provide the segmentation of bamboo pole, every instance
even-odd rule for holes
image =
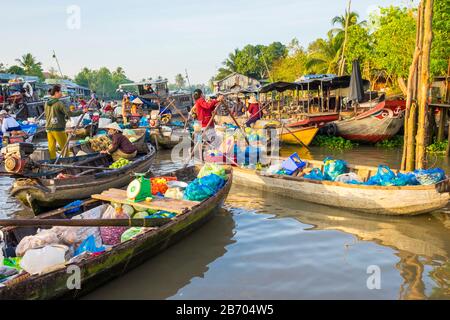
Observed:
[[[345,53],[348,40],[348,32],[350,16],[351,8],[351,0],[349,0],[347,12],[345,27],[345,32],[344,41],[342,49],[341,63],[339,69],[339,76],[343,76],[345,71]]]
[[[432,28],[433,8],[433,4],[434,0],[425,0],[423,22],[423,41],[421,65],[419,73],[418,100],[418,130],[416,140],[416,169],[422,169],[425,167],[426,149],[426,141],[425,143],[427,129],[428,125],[427,116],[428,99],[430,84],[430,55],[433,36]]]

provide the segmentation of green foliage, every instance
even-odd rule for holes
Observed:
[[[380,13],[377,17],[372,17],[372,23],[377,27],[372,35],[373,39],[373,57],[376,69],[385,71],[389,77],[393,80],[399,77],[407,77],[414,52],[416,35],[416,10],[391,6],[386,8],[380,8]]]
[[[26,74],[24,69],[19,66],[15,65],[12,66],[7,69],[7,73],[9,73],[19,75],[24,75]]]
[[[438,142],[437,141],[431,145],[427,147],[427,153],[431,154],[440,155],[444,155],[446,152],[448,145],[448,140],[444,140],[446,141]]]
[[[328,35],[328,39],[324,39],[320,38],[311,43],[308,48],[308,56],[305,65],[306,68],[309,73],[315,73],[319,74],[328,73],[338,73],[338,64],[340,56],[342,43],[335,37],[334,38],[330,32]]]
[[[446,0],[435,0],[434,3],[433,32],[434,36],[432,45],[431,58],[431,72],[435,75],[446,75],[447,72],[448,60],[450,56],[450,47],[449,43],[450,35],[450,1]]]
[[[132,82],[126,76],[124,71],[122,67],[118,67],[112,73],[107,67],[103,67],[98,70],[92,70],[85,67],[75,76],[75,82],[80,85],[86,87],[90,88],[91,90],[96,91],[99,96],[103,98],[120,98],[120,94],[117,93],[116,90],[120,84],[123,84]]]
[[[305,65],[307,57],[306,53],[301,47],[291,53],[286,58],[276,61],[273,66],[272,72],[272,76],[274,81],[282,81],[293,82],[298,79],[299,75],[304,74],[306,71]]]
[[[20,59],[16,59],[17,62],[19,67],[22,68],[25,75],[36,76],[37,76],[41,79],[44,79],[43,74],[42,63],[37,61],[35,57],[30,53],[28,53],[23,55]],[[21,70],[17,69],[15,70],[19,71]]]
[[[403,146],[404,142],[404,137],[402,136],[396,136],[391,139],[382,141],[377,143],[375,146],[380,148],[389,149],[393,149],[398,148]]]
[[[358,145],[354,143],[341,137],[329,136],[321,135],[317,135],[313,141],[313,146],[323,147],[327,148],[331,150],[338,150],[340,151],[352,149],[354,147]]]
[[[248,45],[241,49],[235,49],[233,53],[230,53],[226,61],[223,62],[224,67],[220,68],[218,73],[215,78],[217,80],[221,80],[233,72],[237,72],[253,78],[260,79],[268,77],[271,70],[275,62],[287,56],[288,50],[286,46],[279,42],[275,42],[267,46],[261,45]]]

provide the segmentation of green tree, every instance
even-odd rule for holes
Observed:
[[[6,73],[8,68],[7,67],[5,64],[1,63],[0,64],[0,73]]]
[[[175,78],[175,83],[179,89],[184,88],[186,84],[185,78],[184,78],[182,74],[177,74]]]
[[[407,78],[415,47],[416,33],[416,10],[391,6],[386,8],[380,8],[380,14],[374,17],[375,30],[373,34],[373,56],[376,69],[383,70],[386,72],[388,79],[391,83],[395,83],[398,77],[402,77]]]
[[[93,84],[94,79],[95,75],[93,71],[86,67],[85,66],[75,77],[75,81],[78,85],[83,86],[89,88],[91,88],[91,84]]]
[[[338,70],[338,64],[340,56],[340,52],[341,45],[331,33],[328,34],[328,39],[324,39],[320,38],[311,43],[308,48],[308,55],[307,60],[305,65],[306,69],[309,73],[316,73],[320,74],[327,73],[332,73],[337,74]]]
[[[447,72],[450,54],[450,1],[446,0],[440,0],[442,1],[435,0],[434,3],[433,31],[434,35],[431,54],[431,71],[433,75],[445,75]]]
[[[293,52],[288,56],[275,62],[271,71],[274,81],[280,81],[293,82],[306,72],[306,68],[307,54],[302,48],[298,48],[294,51],[290,51]]]
[[[30,53],[28,53],[23,55],[20,59],[16,59],[19,65],[24,71],[26,75],[39,76],[42,80],[43,78],[43,74],[42,63],[37,61],[35,57]]]
[[[24,75],[26,74],[24,69],[22,67],[15,65],[12,66],[7,69],[7,73],[9,73],[19,75]]]
[[[346,25],[347,21],[347,16],[349,19],[348,26],[351,27],[356,25],[362,27],[366,26],[368,22],[364,21],[358,22],[359,16],[360,15],[356,12],[351,11],[349,16],[347,13],[347,9],[345,13],[346,14],[339,16],[335,16],[332,20],[332,25],[337,27],[330,30],[330,32],[334,38],[335,36],[337,41],[342,45],[344,40],[345,30]]]

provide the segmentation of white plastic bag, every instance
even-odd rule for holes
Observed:
[[[278,173],[283,167],[282,168],[282,163],[277,163],[279,164],[274,164],[269,167],[266,172],[268,174],[274,175]]]
[[[48,245],[60,244],[60,240],[54,230],[44,230],[39,232],[35,235],[25,237],[21,240],[16,249],[16,255],[19,257],[24,256],[28,250],[37,248],[42,247]]]
[[[180,188],[169,188],[166,192],[164,196],[165,196],[165,198],[173,199],[178,200],[182,200],[184,196],[183,190],[182,192]]]
[[[65,256],[69,248],[67,246],[59,245],[53,245],[49,246],[46,246],[42,248],[34,249],[27,250],[20,263],[21,268],[32,275],[42,274],[45,273],[50,272],[61,267],[65,264],[66,260]]]
[[[346,183],[353,181],[355,181],[361,183],[363,182],[361,178],[356,173],[350,172],[352,173],[343,174],[336,177],[335,182]]]

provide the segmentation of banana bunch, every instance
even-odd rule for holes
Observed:
[[[122,159],[120,159],[112,164],[112,165],[109,166],[110,169],[119,169],[129,164],[130,162],[129,160],[121,158]]]
[[[99,152],[104,151],[109,149],[111,145],[111,141],[106,135],[102,135],[97,137],[96,137],[89,140],[91,147],[94,152]]]

